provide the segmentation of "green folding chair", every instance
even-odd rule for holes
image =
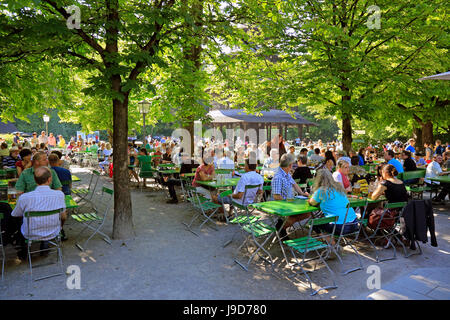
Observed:
[[[319,235],[313,234],[313,227],[331,223],[337,224],[338,216],[332,216],[330,217],[311,219],[305,225],[309,230],[307,236],[291,240],[286,240],[282,242],[288,246],[296,263],[292,264],[289,264],[295,276],[299,274],[294,270],[294,266],[298,266],[309,284],[312,296],[323,290],[338,288],[335,281],[335,275],[327,263],[326,260],[332,252],[336,253],[334,247],[329,240],[334,236],[335,228],[334,226],[332,233],[322,233]],[[333,284],[321,287],[317,290],[313,290],[311,277],[307,274],[311,270],[306,270],[305,266],[309,261],[316,261],[313,271],[315,271],[317,266],[317,260],[319,260],[325,265],[333,280]],[[297,257],[296,253],[301,256],[301,258]],[[310,254],[314,254],[311,258]]]
[[[357,231],[349,233],[344,234],[344,229],[346,225],[350,225],[355,223],[348,222],[347,219],[349,211],[352,207],[354,209],[360,207],[364,208],[362,214],[361,212],[361,217],[364,217],[368,203],[368,199],[363,200],[353,201],[347,205],[347,210],[345,215],[344,222],[342,228],[338,234],[334,234],[335,241],[335,245],[334,247],[336,254],[341,266],[341,274],[346,275],[354,271],[362,270],[362,261],[359,253],[356,248],[355,243],[357,242],[362,229],[367,225],[367,219],[360,219],[356,221]],[[359,263],[357,267],[352,267],[344,270],[344,264],[342,259],[339,253],[344,246],[349,246],[354,252],[357,257]]]
[[[152,160],[153,156],[139,156],[139,172],[138,176],[143,179],[143,184],[140,189],[142,193],[143,188],[147,185],[146,184],[146,179],[151,178],[155,179],[154,175],[158,171],[153,168],[152,167]]]
[[[372,232],[369,234],[364,227],[362,230],[364,238],[361,240],[367,240],[375,251],[376,259],[376,263],[383,261],[389,260],[396,259],[396,250],[394,240],[401,243],[397,236],[397,228],[400,224],[400,220],[401,212],[408,202],[404,202],[390,203],[386,202],[384,206],[383,212],[375,228],[374,228],[367,224],[367,229]],[[376,240],[386,239],[387,243],[384,247],[386,249],[392,246],[393,250],[393,256],[381,259],[379,255],[380,251],[375,244]],[[396,209],[399,213],[394,217],[388,216],[386,211]],[[384,225],[390,225],[387,227]]]
[[[248,206],[243,206],[233,201],[233,206],[237,211],[236,217],[229,221],[231,223],[238,224],[240,229],[246,237],[243,243],[237,248],[236,252],[239,253],[245,245],[247,252],[250,256],[246,263],[242,263],[237,258],[233,260],[247,272],[250,264],[257,254],[263,260],[271,265],[272,269],[274,269],[274,262],[272,256],[268,250],[264,247],[268,241],[276,235],[276,229],[259,219],[262,217],[254,215],[255,209],[251,210]],[[246,191],[255,188],[261,188],[261,185],[250,185],[246,187]],[[255,245],[256,248],[253,252],[249,249],[251,244]],[[261,252],[265,253],[264,257]]]
[[[82,251],[86,249],[89,241],[92,237],[98,233],[102,236],[104,241],[111,244],[111,240],[109,236],[102,232],[101,230],[111,209],[113,202],[113,197],[114,191],[106,187],[102,187],[102,191],[101,195],[93,200],[94,207],[92,212],[85,213],[73,214],[71,216],[74,220],[83,225],[83,228],[78,234],[75,238],[75,243],[76,247]],[[84,241],[83,245],[80,245],[79,242],[83,233],[88,229],[94,232]]]
[[[59,231],[58,234],[54,239],[45,239],[44,237],[34,236],[26,239],[27,247],[27,252],[30,270],[30,279],[36,281],[64,274],[61,245],[61,239]],[[31,234],[30,230],[35,230],[34,225],[39,223],[39,229],[43,229],[44,225],[50,228],[56,228],[61,229],[61,219],[60,215],[65,210],[61,208],[56,210],[46,211],[29,211],[24,213],[24,217],[27,222],[27,235]],[[60,272],[33,279],[33,267],[31,255],[35,253],[46,252],[51,252],[54,251],[57,255],[57,265],[59,261]],[[45,249],[36,250],[32,251],[31,248],[33,242],[47,241],[52,247]],[[49,263],[45,263],[34,267],[39,267],[50,264]]]
[[[73,194],[78,198],[74,199],[78,204],[84,202],[88,203],[92,201],[91,200],[95,192],[98,182],[100,178],[100,174],[97,170],[93,170],[91,174],[90,180],[89,183],[88,188],[75,188],[71,190],[72,194]]]
[[[425,178],[426,171],[424,170],[417,170],[415,171],[405,171],[403,174],[403,181],[406,181],[415,179],[419,179],[419,182],[411,184],[407,184],[405,185],[406,189],[410,194],[411,198],[414,199],[416,195],[418,199],[423,199],[423,193],[426,191],[432,191],[432,188],[424,184],[423,178]]]
[[[225,215],[226,219],[226,223],[230,225],[238,225],[240,230],[242,231],[242,226],[243,224],[255,222],[261,218],[260,216],[251,215],[251,219],[248,221],[248,216],[246,212],[247,210],[251,210],[248,206],[244,206],[232,200],[233,217],[231,218]],[[249,185],[245,187],[243,198],[244,200],[247,195],[248,190],[262,187],[259,185]],[[233,192],[232,190],[227,190],[219,194],[221,199],[227,196],[231,196]],[[233,240],[237,232],[235,232],[232,237],[232,239],[227,241],[223,246],[224,247],[230,244]],[[252,203],[258,202],[258,197],[256,196]],[[225,205],[222,200],[222,206],[225,213]]]
[[[204,218],[198,229],[199,232],[203,226],[208,222],[211,222],[212,226],[210,227],[217,231],[219,230],[216,227],[216,222],[211,219],[222,206],[213,202],[208,199],[204,197],[196,191],[194,187],[188,186],[186,188],[189,192],[190,196],[188,199],[196,210],[196,213],[189,223],[181,223],[186,226],[187,230],[191,232],[197,236],[199,236],[197,232],[192,229],[193,222],[199,218]]]

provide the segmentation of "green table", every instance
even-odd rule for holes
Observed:
[[[443,183],[449,183],[450,185],[450,175],[444,175],[446,176],[441,176],[433,178],[429,178],[429,180],[438,182]]]
[[[282,200],[269,201],[251,204],[249,206],[270,214],[273,214],[278,216],[285,217],[301,214],[308,213],[320,210],[320,208],[312,206],[305,200],[299,199],[295,199],[290,202]]]
[[[170,169],[166,170],[158,170],[159,173],[164,174],[175,174],[180,172],[180,170],[178,169]]]
[[[196,183],[212,188],[219,188],[232,187],[236,186],[240,178],[241,177],[236,177],[238,178],[226,178],[223,183],[218,184],[216,180],[204,181],[196,181]],[[270,180],[266,179],[264,179],[264,182],[270,182]]]
[[[181,174],[182,176],[187,177],[194,177],[195,176],[195,172],[193,173],[185,173]]]
[[[197,181],[195,182],[201,185],[213,188],[220,188],[236,186],[240,178],[228,178],[223,180],[225,181],[219,185],[216,180],[204,181]]]
[[[78,206],[78,205],[73,199],[71,196],[72,195],[65,195],[65,199],[66,209],[77,208]],[[7,203],[10,204],[11,208],[15,209],[16,202],[2,201],[0,201],[1,202]]]

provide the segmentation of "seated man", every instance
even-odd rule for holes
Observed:
[[[423,167],[421,166],[426,166],[427,164],[426,160],[424,158],[425,154],[424,153],[416,152],[414,155],[414,160],[416,164],[416,166]]]
[[[281,157],[280,162],[280,166],[278,170],[274,176],[271,182],[272,190],[271,189],[273,200],[280,200],[293,199],[293,189],[299,194],[305,196],[309,196],[308,192],[303,192],[290,175],[289,173],[295,160],[292,155],[286,154]],[[280,232],[280,237],[287,237],[286,229],[294,224],[295,222],[303,220],[309,217],[309,214],[301,214],[297,215],[288,217],[282,229],[280,229],[283,224],[283,220],[279,219],[277,223],[276,227]]]
[[[34,178],[34,173],[36,169],[43,166],[46,167],[48,166],[48,161],[47,154],[41,152],[37,152],[32,159],[32,167],[24,170],[20,176],[15,186],[19,196],[23,193],[28,193],[26,192],[34,191],[37,186],[36,182]],[[50,170],[52,174],[52,178],[50,187],[55,190],[62,190],[62,185],[56,173],[52,168]]]
[[[57,174],[60,181],[62,185],[62,190],[65,195],[70,195],[71,193],[72,181],[72,177],[71,172],[67,169],[66,169],[61,166],[61,161],[57,154],[51,153],[48,158],[49,163],[51,167]]]
[[[262,187],[264,182],[264,178],[260,174],[256,173],[257,161],[257,156],[255,152],[250,152],[248,157],[245,161],[245,171],[246,173],[242,175],[237,184],[235,189],[231,196],[222,197],[214,198],[214,202],[221,204],[222,203],[230,205],[230,210],[229,214],[231,213],[232,205],[233,201],[241,205],[246,206],[249,204],[253,203],[255,198],[257,194],[262,194]],[[246,193],[245,188],[248,185],[258,185],[262,186],[260,188],[249,189]]]
[[[24,217],[21,229],[21,233],[24,238],[33,240],[37,238],[42,239],[41,246],[41,250],[49,248],[47,240],[54,239],[62,230],[62,226],[66,220],[65,203],[65,196],[61,191],[49,189],[52,182],[52,171],[48,168],[44,166],[36,168],[33,172],[34,179],[37,186],[35,190],[26,193],[20,196],[18,200],[15,208],[11,214],[14,217],[23,217],[25,212],[34,211],[50,211],[58,209],[63,209],[61,216],[61,225],[56,224],[54,219],[58,219],[55,215],[47,217],[33,217],[33,224],[28,231],[27,219]],[[22,250],[18,253],[19,259],[26,259],[26,251],[24,249],[25,242],[23,240],[22,245]]]
[[[20,151],[18,147],[15,146],[10,149],[9,156],[4,157],[3,160],[3,168],[16,168],[16,162],[20,160],[18,156]]]
[[[425,183],[430,186],[433,185],[442,185],[443,189],[437,196],[432,199],[432,202],[436,203],[440,203],[444,201],[447,195],[450,194],[450,184],[446,183],[441,183],[437,181],[433,181],[428,179],[439,177],[450,173],[450,172],[443,172],[441,166],[442,161],[443,163],[443,157],[439,154],[435,154],[433,162],[429,163],[426,170]]]
[[[197,163],[196,165],[188,153],[182,153],[182,157],[181,159],[182,163],[180,169],[180,173],[178,174],[182,175],[186,173],[191,173],[193,168],[199,167]],[[169,193],[172,199],[166,201],[166,203],[173,204],[179,203],[178,202],[177,196],[176,194],[175,187],[176,185],[180,186],[182,184],[181,183],[180,179],[173,178],[169,178],[164,184],[168,186]]]

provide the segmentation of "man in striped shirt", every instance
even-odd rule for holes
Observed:
[[[41,249],[49,248],[47,240],[54,239],[60,232],[66,218],[65,206],[65,197],[62,191],[49,189],[52,182],[52,171],[47,167],[44,166],[34,169],[34,176],[37,186],[35,190],[21,195],[18,200],[15,208],[11,214],[14,217],[23,217],[25,212],[36,211],[49,211],[61,209],[60,217],[53,215],[42,217],[34,217],[29,220],[33,222],[28,226],[27,218],[23,218],[23,222],[21,228],[21,233],[24,238],[32,240],[41,240]],[[24,240],[22,243],[22,251],[18,253],[20,259],[24,257]]]

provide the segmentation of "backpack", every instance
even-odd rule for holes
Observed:
[[[393,209],[387,209],[387,210],[379,227],[379,229],[387,229],[393,227],[395,223],[395,219],[398,214],[398,211]],[[368,226],[372,229],[376,229],[381,218],[383,214],[384,210],[383,208],[375,208],[370,214],[368,218]]]

